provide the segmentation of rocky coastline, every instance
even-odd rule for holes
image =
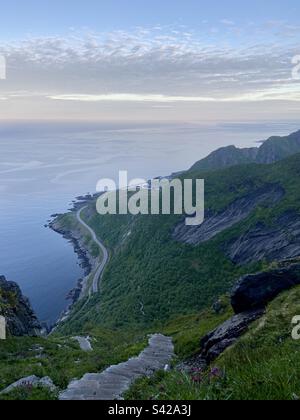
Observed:
[[[67,294],[66,299],[71,301],[71,302],[62,313],[56,323],[51,329],[52,330],[67,319],[74,305],[84,297],[86,290],[88,277],[97,265],[97,258],[94,258],[90,253],[84,241],[81,231],[78,229],[69,229],[62,225],[60,218],[64,215],[60,214],[53,214],[47,226],[49,228],[60,235],[71,244],[77,256],[80,266],[84,272],[84,278],[78,279],[75,287]],[[82,207],[88,204],[94,197],[90,195],[79,197],[73,203],[73,207],[69,212],[75,213]]]

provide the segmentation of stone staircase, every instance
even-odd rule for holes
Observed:
[[[157,371],[164,369],[171,361],[174,355],[174,347],[171,338],[158,334],[151,336],[149,341],[149,345],[138,357],[130,359],[126,362],[110,367],[101,373],[91,374],[86,374],[82,379],[72,381],[67,390],[60,394],[60,400],[121,400],[123,395],[138,378],[146,376],[151,376]]]

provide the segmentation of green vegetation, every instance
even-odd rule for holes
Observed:
[[[103,370],[110,365],[119,363],[139,354],[144,349],[147,344],[147,340],[144,334],[131,331],[116,331],[86,326],[86,328],[81,335],[90,335],[92,339],[93,352],[83,352],[79,347],[78,343],[70,337],[66,337],[55,335],[45,338],[19,337],[21,338],[9,337],[6,341],[2,341],[0,347],[0,391],[21,378],[33,375],[40,377],[49,376],[57,387],[61,390],[65,389],[73,378],[81,378],[86,372],[98,372]],[[32,395],[32,389],[26,389],[16,393],[23,399],[26,395],[30,399],[37,391],[36,389]],[[7,398],[7,396],[2,396],[2,398]]]
[[[15,294],[12,292],[5,291],[0,289],[0,314],[4,315],[7,309],[14,309],[17,303]]]
[[[101,256],[101,251],[95,242],[93,241],[91,236],[87,230],[83,226],[78,223],[76,216],[74,212],[64,214],[60,215],[55,219],[54,227],[64,231],[71,232],[73,233],[75,237],[80,236],[83,240],[84,245],[89,252],[92,257],[96,259]]]
[[[127,399],[156,399],[171,400],[175,399],[208,400],[300,400],[300,343],[292,339],[291,334],[292,330],[291,321],[294,316],[300,313],[300,286],[291,291],[285,292],[270,304],[264,317],[255,323],[247,334],[239,340],[237,344],[226,351],[207,372],[196,373],[194,377],[175,371],[167,373],[161,372],[151,379],[143,379],[137,382],[127,394]]]
[[[42,387],[23,386],[16,389],[8,394],[0,396],[0,400],[6,400],[10,401],[14,400],[21,401],[42,401],[57,400],[58,396],[57,392],[52,392],[46,388]]]
[[[217,313],[212,309],[207,309],[199,313],[174,318],[161,328],[164,334],[173,338],[175,348],[175,352],[179,360],[183,360],[199,352],[199,347],[200,339],[232,316],[233,312],[228,297],[226,296],[221,298],[222,306],[221,310]]]
[[[248,266],[236,266],[223,254],[224,244],[232,238],[239,236],[252,226],[256,226],[258,222],[268,225],[276,225],[277,218],[287,210],[299,212],[300,206],[299,196],[300,188],[299,175],[300,169],[300,155],[296,155],[286,160],[272,165],[243,165],[209,173],[185,173],[185,177],[205,178],[206,184],[206,207],[214,211],[220,211],[237,199],[267,184],[281,185],[285,191],[285,197],[274,206],[269,208],[261,205],[245,220],[222,233],[212,240],[198,246],[192,246],[173,240],[172,233],[175,225],[180,220],[180,216],[101,216],[96,214],[94,202],[84,214],[85,219],[111,250],[111,259],[102,279],[101,295],[89,302],[88,313],[84,314],[82,322],[77,318],[76,325],[80,326],[87,322],[103,325],[110,328],[126,328],[147,329],[160,323],[165,323],[174,317],[197,313],[212,305],[217,297],[227,292],[241,275],[263,269],[265,265],[264,261]]]
[[[152,332],[160,332],[173,337],[178,362],[199,351],[199,341],[206,334],[231,316],[232,312],[226,295],[231,287],[241,275],[265,268],[269,263],[263,261],[247,266],[234,265],[224,254],[224,244],[259,223],[270,226],[275,225],[278,217],[288,211],[300,212],[300,154],[273,165],[244,165],[213,172],[186,172],[185,177],[205,178],[206,184],[206,207],[214,211],[220,211],[239,198],[267,184],[281,185],[285,192],[284,198],[272,207],[259,206],[247,219],[222,233],[209,242],[194,247],[173,240],[172,233],[181,216],[99,216],[95,210],[95,202],[82,214],[85,220],[110,249],[111,258],[103,276],[101,292],[77,303],[74,308],[68,321],[61,325],[55,333],[47,339],[39,338],[11,338],[0,344],[0,390],[22,377],[35,374],[40,377],[49,376],[60,389],[64,389],[72,378],[79,378],[88,372],[98,372],[113,364],[119,363],[138,354],[146,345],[146,335]],[[197,381],[179,372],[159,373],[156,377],[139,381],[128,394],[127,398],[154,399],[271,399],[282,398],[289,399],[300,397],[298,343],[290,339],[290,323],[293,316],[299,314],[300,288],[278,297],[270,306],[264,321],[254,324],[251,330],[239,343],[224,354],[215,364],[223,375],[201,372]],[[81,233],[91,253],[97,257],[97,251],[85,229],[79,226],[73,212],[59,217],[57,223],[63,228]],[[14,398],[21,399],[56,398],[40,389],[31,390],[25,389],[14,394]],[[83,353],[76,342],[70,338],[75,335],[90,335],[93,339],[93,353]],[[222,295],[220,313],[215,313],[211,308]]]

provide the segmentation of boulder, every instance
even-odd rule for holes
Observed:
[[[49,377],[39,378],[34,375],[19,380],[9,386],[0,393],[1,394],[7,394],[15,390],[15,389],[27,387],[40,387],[49,389],[51,392],[55,392],[57,388],[56,387],[53,382]]]
[[[287,266],[283,266],[272,270],[244,276],[238,281],[232,292],[231,303],[235,313],[238,314],[243,312],[252,310],[256,308],[260,308],[265,306],[282,292],[300,284],[300,263],[296,263]]]

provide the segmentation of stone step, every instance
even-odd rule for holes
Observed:
[[[81,380],[75,380],[70,383],[68,389],[60,394],[60,400],[113,400],[122,399],[122,396],[138,378],[145,376],[151,376],[157,371],[163,369],[166,365],[170,363],[174,355],[174,347],[171,338],[159,334],[155,334],[149,340],[149,345],[138,357],[130,359],[126,362],[110,367],[101,373],[91,373],[85,374]]]

